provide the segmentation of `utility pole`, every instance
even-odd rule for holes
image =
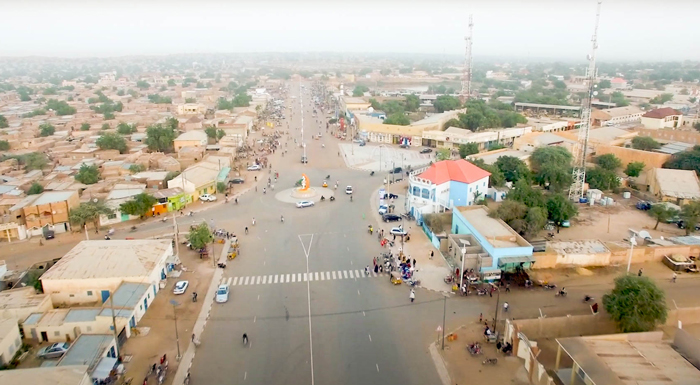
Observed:
[[[447,296],[443,294],[443,325],[442,329],[443,333],[442,340],[442,350],[444,350],[445,342],[445,334],[446,314],[446,302]]]
[[[176,339],[177,353],[176,359],[178,362],[181,358],[181,355],[179,343],[179,335],[177,327],[177,320],[176,307],[179,303],[178,302],[174,300],[170,300],[170,303],[173,307],[174,320],[175,330]]]
[[[492,283],[491,284],[492,287],[497,289],[498,291],[497,297],[497,301],[495,309],[494,326],[493,325],[494,331],[495,332],[496,332],[498,319],[498,313],[500,302],[500,290],[497,286]]]
[[[115,312],[114,314],[113,298],[113,294],[115,293],[110,293],[110,298],[109,296],[111,313],[113,328],[113,333],[116,344],[116,355],[118,359],[120,356],[120,346],[118,338],[117,330]]]

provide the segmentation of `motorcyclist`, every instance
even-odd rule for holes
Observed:
[[[284,217],[282,214],[281,218],[281,222],[284,223]]]

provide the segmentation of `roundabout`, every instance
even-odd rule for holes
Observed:
[[[300,201],[309,201],[320,202],[322,196],[326,199],[330,199],[330,197],[336,195],[333,189],[327,187],[317,186],[311,186],[308,177],[304,174],[302,174],[302,178],[298,183],[297,187],[282,190],[274,195],[276,199],[283,202],[295,204]]]

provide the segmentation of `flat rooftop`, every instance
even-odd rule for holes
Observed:
[[[112,298],[113,306],[116,308],[126,308],[131,309],[135,308],[139,301],[150,286],[149,284],[139,283],[123,282],[114,293]]]
[[[34,287],[26,287],[22,288],[7,290],[0,292],[0,311],[7,309],[16,309],[36,307],[46,300],[48,296],[47,294],[36,294]]]
[[[86,377],[88,366],[84,365],[77,365],[73,366],[51,367],[46,367],[23,369],[6,370],[0,371],[0,383],[5,384],[21,384],[44,385],[80,385]]]
[[[114,336],[110,334],[81,334],[70,347],[58,364],[58,367],[80,365],[86,365],[91,368],[101,359],[105,351],[114,341]]]
[[[520,247],[517,241],[518,236],[511,228],[501,221],[490,217],[486,208],[482,206],[463,206],[458,208],[462,216],[483,236],[487,239],[490,244],[496,248],[501,248]]]
[[[601,242],[597,240],[583,240],[581,241],[556,241],[547,243],[547,249],[555,251],[561,254],[596,254],[609,252],[609,249]]]

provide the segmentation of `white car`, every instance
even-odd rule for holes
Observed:
[[[173,291],[173,294],[179,295],[185,293],[189,285],[189,281],[180,281],[175,284]]]
[[[345,190],[345,193],[348,194],[348,195],[353,193],[353,189],[352,186],[347,186]]]
[[[218,303],[224,303],[228,301],[230,289],[228,284],[223,284],[218,287],[216,294],[215,301]]]
[[[314,202],[312,201],[301,201],[297,202],[296,206],[299,208],[309,207],[314,206]]]
[[[199,199],[202,201],[212,202],[217,200],[217,197],[213,195],[208,194],[204,194],[199,197]]]
[[[383,215],[387,213],[388,211],[388,206],[386,205],[381,205],[378,210],[378,213],[381,215]]]
[[[397,235],[402,236],[407,234],[407,232],[401,227],[395,227],[391,229],[390,233],[394,235]]]
[[[257,164],[253,164],[246,169],[249,171],[258,171],[262,169],[262,167],[261,166]]]

